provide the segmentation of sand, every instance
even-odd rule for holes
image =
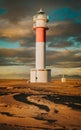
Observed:
[[[52,82],[50,83],[29,83],[25,80],[0,80],[0,130],[81,130],[81,80],[79,79],[68,79],[65,83],[61,83],[60,80],[52,80]]]

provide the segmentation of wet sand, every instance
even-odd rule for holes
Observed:
[[[79,79],[68,79],[65,83],[61,83],[60,80],[54,80],[50,83],[38,83],[40,84],[32,83],[34,84],[29,83],[25,80],[0,80],[0,130],[81,130],[81,80]]]

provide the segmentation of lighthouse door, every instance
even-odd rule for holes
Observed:
[[[38,78],[37,73],[37,69],[35,72],[35,80],[37,83]]]

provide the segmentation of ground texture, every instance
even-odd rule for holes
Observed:
[[[61,81],[59,80],[54,80],[50,83],[43,83],[35,84],[37,83],[32,84],[25,80],[0,80],[0,130],[81,130],[81,83],[80,79],[68,79],[65,83],[61,83]]]

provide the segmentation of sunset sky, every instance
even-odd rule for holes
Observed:
[[[49,29],[47,32],[47,43],[46,41],[47,55],[46,57],[47,61],[47,67],[52,69],[52,76],[61,74],[74,75],[81,75],[81,0],[0,0],[0,76],[3,74],[25,74],[29,75],[29,73],[30,69],[35,67],[35,33],[32,28],[33,24],[33,16],[36,15],[37,11],[41,8],[44,10],[49,17],[49,22],[48,27],[49,25]]]

